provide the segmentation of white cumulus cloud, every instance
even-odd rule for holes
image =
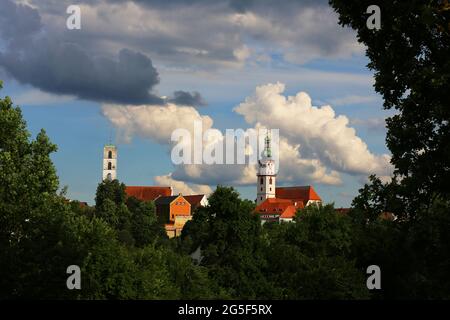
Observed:
[[[291,145],[298,145],[303,159],[316,159],[332,170],[354,174],[361,174],[365,175],[375,173],[381,175],[389,175],[391,168],[389,154],[376,155],[370,152],[365,142],[356,135],[355,129],[349,126],[349,119],[342,115],[336,115],[332,107],[328,105],[319,107],[313,106],[309,95],[305,92],[300,92],[293,96],[284,96],[285,85],[280,83],[258,86],[252,96],[248,97],[233,110],[244,116],[246,122],[252,125],[262,125],[266,127],[280,129],[280,136],[285,137]]]
[[[153,178],[157,185],[170,186],[173,188],[173,193],[176,194],[182,193],[183,195],[202,194],[211,194],[212,190],[210,186],[206,185],[190,184],[185,183],[185,182],[173,179],[172,174],[170,173],[166,175],[156,176]]]
[[[337,185],[342,183],[341,174],[346,173],[363,177],[374,173],[385,178],[391,174],[390,156],[386,154],[377,155],[370,152],[365,142],[357,136],[354,128],[350,127],[348,117],[336,115],[331,106],[327,105],[320,107],[313,106],[308,93],[300,92],[294,96],[283,96],[285,86],[280,83],[257,86],[255,93],[247,98],[233,110],[242,115],[250,126],[249,130],[257,130],[261,128],[280,129],[278,180],[280,184],[318,184]],[[173,131],[181,127],[193,134],[194,121],[202,121],[203,130],[209,129],[215,134],[203,138],[203,146],[224,145],[224,135],[213,127],[213,120],[208,116],[200,114],[195,108],[170,104],[160,106],[136,106],[104,105],[102,111],[128,142],[135,135],[154,140],[158,143],[172,147],[177,143],[170,140]],[[195,188],[185,183],[206,187],[219,184],[230,185],[253,185],[256,180],[256,166],[246,164],[203,164],[176,164],[172,173],[166,176],[159,176],[157,181],[178,185],[178,189],[191,192]],[[225,151],[222,159],[226,159]]]
[[[194,107],[180,106],[170,103],[162,106],[156,105],[139,105],[141,106],[106,104],[102,106],[102,112],[105,117],[109,119],[114,126],[119,129],[120,138],[126,142],[130,142],[131,138],[136,135],[146,138],[150,138],[162,144],[170,144],[171,135],[174,130],[180,128],[186,129],[192,133],[194,121],[201,121],[204,130],[208,129],[212,127],[213,121],[209,116],[200,115]]]

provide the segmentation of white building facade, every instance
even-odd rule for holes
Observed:
[[[103,164],[103,171],[102,180],[107,180],[111,181],[117,179],[117,150],[116,146],[112,145],[106,145],[105,147],[104,145]]]
[[[271,149],[271,140],[268,134],[265,139],[265,146],[262,159],[258,161],[257,180],[257,197],[256,201],[257,205],[263,202],[269,198],[275,198],[276,180],[275,162],[272,158]]]

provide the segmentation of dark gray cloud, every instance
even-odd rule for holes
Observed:
[[[14,52],[0,53],[0,65],[19,82],[30,84],[42,90],[53,93],[74,95],[79,98],[104,102],[111,102],[137,104],[150,103],[163,103],[162,99],[149,92],[159,81],[157,72],[149,58],[143,54],[124,49],[120,51],[117,60],[100,57],[92,57],[80,47],[72,43],[54,43],[50,41],[41,43],[41,46],[34,48],[28,48],[19,55]]]
[[[357,45],[354,33],[337,28],[337,18],[325,0],[318,1],[308,0],[253,0],[249,1],[229,0],[136,0],[130,1],[108,0],[80,0],[75,3],[82,5],[82,30],[67,31],[65,27],[68,5],[74,4],[72,0],[28,0],[36,9],[26,5],[16,5],[10,0],[0,0],[0,64],[8,73],[22,82],[31,84],[43,90],[58,93],[72,94],[84,99],[135,104],[146,103],[163,103],[153,91],[159,81],[153,62],[162,70],[171,70],[176,73],[192,73],[194,80],[197,73],[218,74],[225,69],[255,69],[288,64],[301,65],[316,59],[344,59],[362,51]],[[197,97],[178,93],[179,97],[173,96],[173,101],[189,101],[194,105],[200,105]],[[121,48],[130,48],[122,53]]]
[[[83,17],[83,31],[69,37],[81,43],[110,49],[112,44],[135,49],[150,55],[155,62],[193,70],[204,70],[213,72],[221,68],[240,67],[249,62],[268,61],[266,57],[275,57],[289,63],[302,64],[318,58],[323,59],[345,58],[362,51],[356,45],[356,39],[353,31],[340,28],[337,22],[337,16],[329,6],[326,0],[219,0],[215,1],[205,0],[80,0],[79,3],[88,5],[85,10],[91,12]],[[63,18],[67,5],[72,4],[72,0],[29,0],[46,14],[46,23]],[[249,54],[241,54],[247,50]]]
[[[49,35],[42,31],[41,17],[36,9],[26,5],[16,4],[9,0],[1,0],[0,31],[0,37],[6,44],[5,49],[0,51],[0,65],[6,73],[22,83],[30,84],[37,88],[51,93],[73,95],[81,99],[126,104],[165,104],[166,100],[152,93],[152,89],[159,83],[159,76],[149,57],[144,54],[124,48],[118,52],[117,56],[103,56],[94,54],[80,45],[81,42],[74,42],[55,34]],[[195,106],[207,105],[198,91],[191,93],[179,90],[174,92],[173,97],[167,101],[174,103]]]
[[[16,4],[8,0],[0,0],[0,37],[6,41],[10,42],[10,47],[16,47],[21,45],[26,41],[30,41],[29,37],[42,27],[41,17],[38,12],[29,6],[20,4]]]
[[[191,92],[193,93],[179,90],[181,91],[175,91],[172,98],[169,98],[168,101],[169,102],[180,105],[193,106],[199,107],[208,105],[207,104],[206,102],[203,98],[199,92]]]
[[[152,8],[170,8],[182,6],[207,6],[209,5],[214,6],[220,4],[231,9],[232,11],[243,12],[264,9],[268,9],[272,11],[301,6],[328,6],[328,0],[249,0],[221,0],[217,1],[205,0],[169,0],[171,1],[163,0],[130,0],[133,2],[145,5]],[[107,0],[112,3],[118,3],[123,2],[123,0]]]

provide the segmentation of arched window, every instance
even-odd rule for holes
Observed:
[[[112,163],[110,162],[108,162],[108,170],[111,170],[112,168]]]
[[[263,178],[260,179],[260,184],[263,184]]]
[[[112,176],[111,173],[108,173],[107,176],[107,180],[111,181],[112,180]]]
[[[272,178],[269,179],[269,183],[271,186],[272,182]]]
[[[108,159],[112,159],[112,152],[111,149],[108,153]]]

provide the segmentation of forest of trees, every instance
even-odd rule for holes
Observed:
[[[198,208],[178,238],[168,239],[156,217],[153,203],[146,203],[125,196],[124,185],[116,180],[99,183],[93,208],[68,201],[60,188],[56,171],[50,157],[57,149],[43,130],[32,140],[20,109],[7,97],[0,99],[0,299],[30,298],[35,299],[408,299],[450,299],[450,141],[448,95],[450,91],[450,10],[447,1],[382,1],[384,19],[381,31],[367,29],[361,15],[371,2],[332,0],[331,4],[340,16],[340,23],[356,29],[359,41],[366,45],[371,68],[375,73],[375,90],[383,96],[385,108],[395,108],[397,114],[387,120],[387,141],[395,171],[391,182],[383,183],[375,176],[361,189],[348,214],[337,214],[332,204],[299,210],[295,223],[261,223],[258,216],[253,214],[254,203],[241,198],[233,188],[218,186],[210,197],[208,206]],[[68,265],[80,265],[82,290],[68,290],[66,286]],[[382,290],[368,290],[366,268],[376,264],[381,268]],[[393,212],[399,218],[394,221],[380,219],[380,212]],[[200,247],[202,256],[199,261],[191,259],[190,254]]]

